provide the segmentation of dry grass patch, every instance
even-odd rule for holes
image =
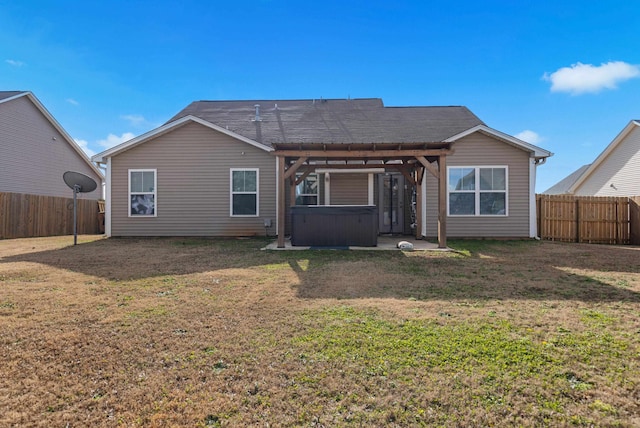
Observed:
[[[0,412],[0,426],[224,426],[253,425],[302,426],[402,426],[519,425],[636,426],[640,424],[640,248],[527,242],[453,241],[454,253],[431,252],[261,251],[265,240],[205,239],[106,239],[84,236],[75,248],[68,237],[0,241],[0,400],[7,411]]]

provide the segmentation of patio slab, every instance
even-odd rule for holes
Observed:
[[[292,246],[290,239],[285,239],[285,248],[277,248],[277,241],[272,242],[262,249],[265,250],[276,250],[280,251],[287,250],[308,250],[312,249],[325,250],[355,250],[378,251],[403,251],[398,248],[398,242],[405,241],[413,244],[413,251],[451,251],[451,248],[438,248],[438,244],[424,240],[418,240],[410,236],[390,236],[384,235],[377,238],[377,246],[373,247],[361,247],[357,246],[341,247],[330,247]],[[403,250],[407,252],[412,250]]]

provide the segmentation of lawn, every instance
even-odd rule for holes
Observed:
[[[317,251],[263,251],[264,239],[107,239],[83,235],[75,247],[70,236],[0,241],[0,426],[78,427],[83,426],[514,426],[640,426],[640,248],[528,241],[450,241],[453,252]]]

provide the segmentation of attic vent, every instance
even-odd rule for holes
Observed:
[[[253,121],[258,122],[262,121],[261,120],[260,113],[260,106],[261,105],[257,104],[253,107],[255,107],[255,117]]]

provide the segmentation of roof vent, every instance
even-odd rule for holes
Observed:
[[[260,113],[260,106],[259,104],[255,104],[255,117],[253,121],[258,122],[262,121],[261,120]]]

